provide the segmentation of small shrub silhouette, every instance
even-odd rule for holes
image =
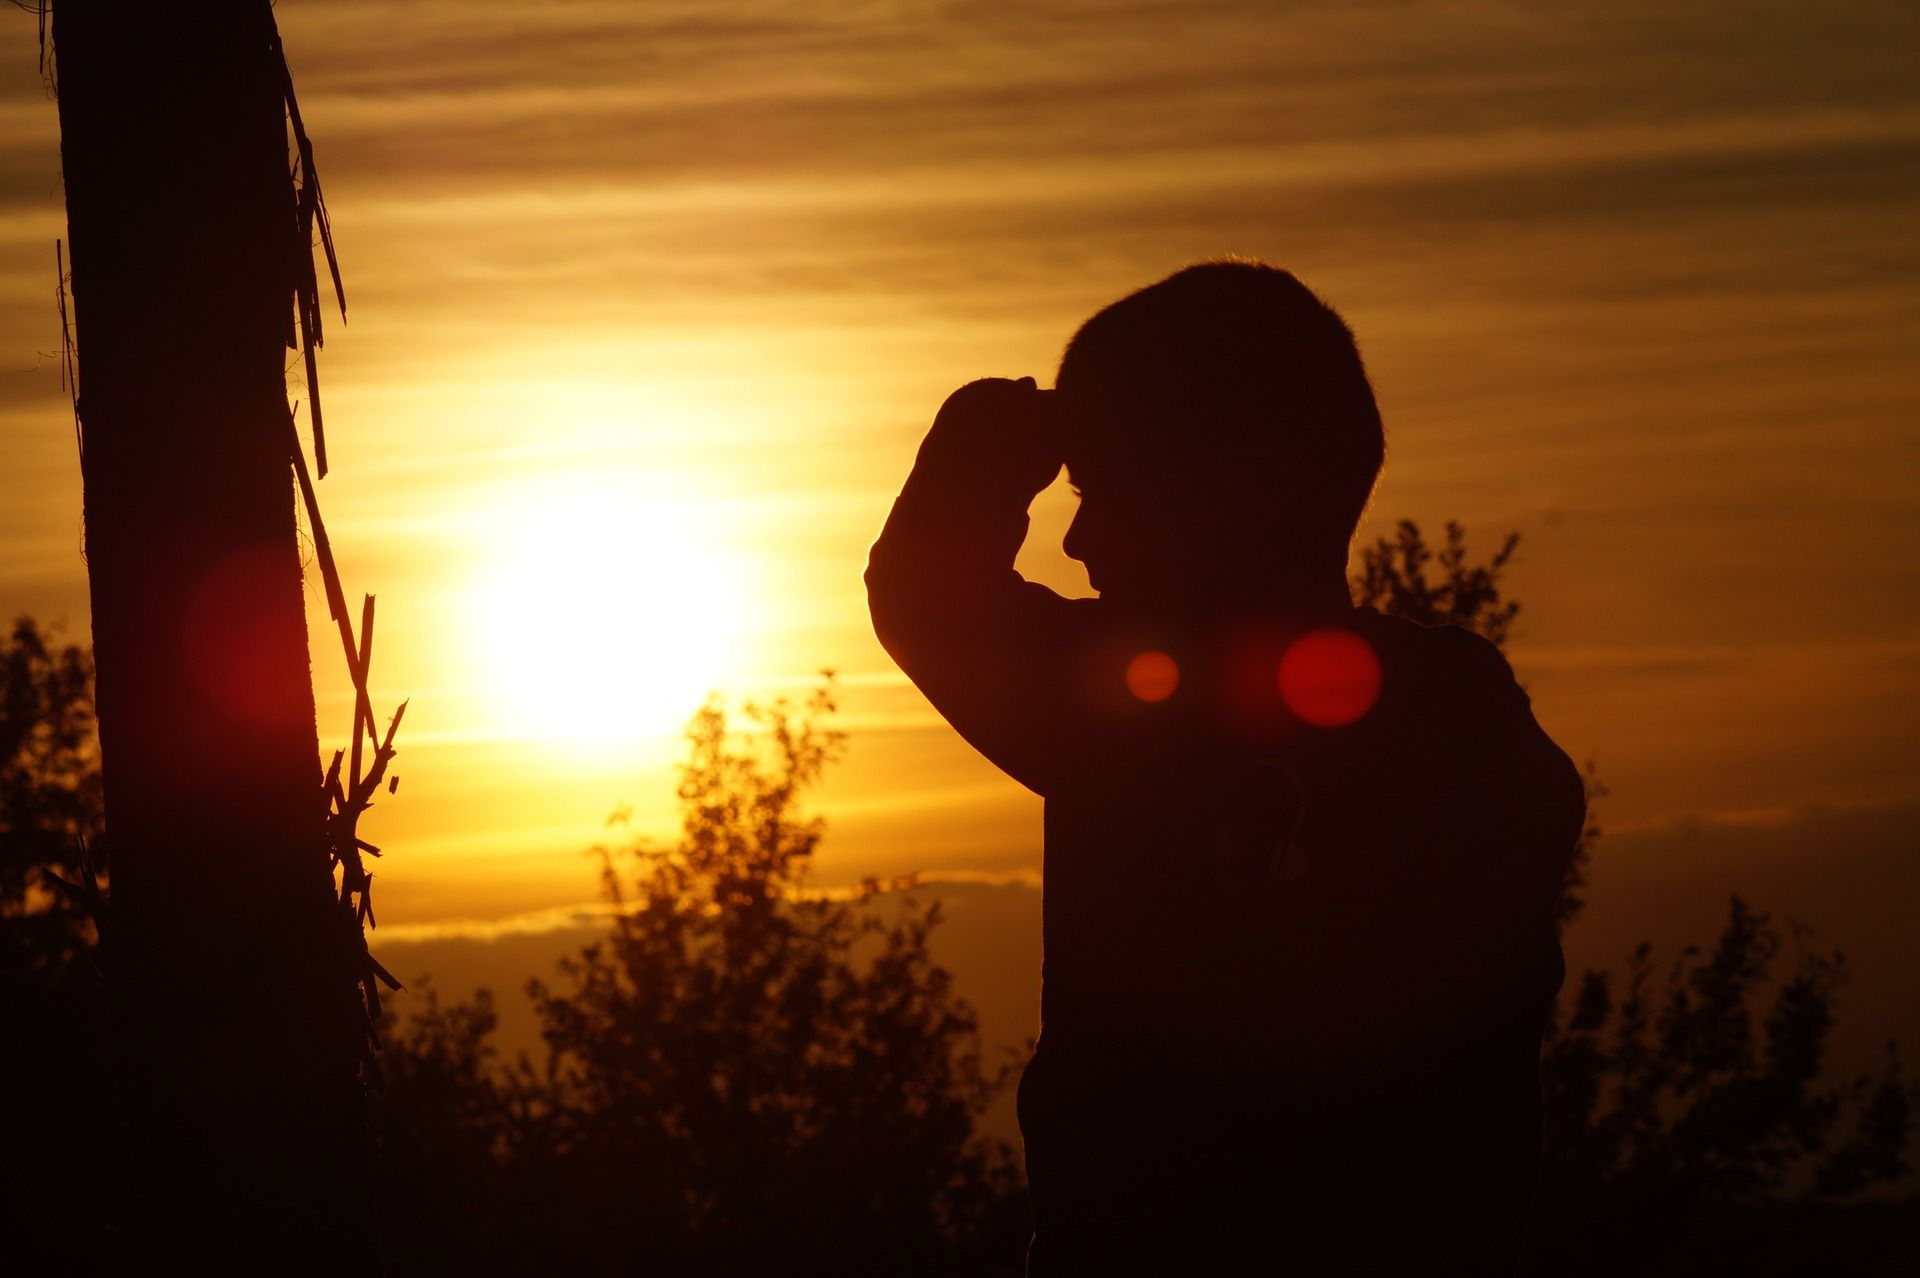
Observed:
[[[1533,1270],[1542,1273],[1882,1273],[1879,1243],[1862,1244],[1873,1223],[1905,1213],[1909,1239],[1904,1254],[1913,1259],[1914,1206],[1844,1205],[1866,1193],[1909,1188],[1913,1093],[1892,1044],[1882,1073],[1831,1084],[1822,1071],[1845,970],[1843,956],[1810,951],[1804,929],[1793,930],[1798,961],[1782,981],[1769,981],[1783,942],[1768,918],[1735,896],[1715,945],[1685,947],[1657,979],[1651,945],[1641,944],[1620,973],[1587,971],[1563,997],[1542,1056],[1547,1142],[1534,1234]],[[1765,1225],[1799,1221],[1777,1235]]]
[[[927,951],[939,906],[872,881],[851,897],[808,890],[807,871],[825,829],[800,803],[841,749],[830,682],[799,707],[782,700],[744,711],[751,729],[739,733],[718,701],[694,715],[678,789],[683,829],[676,845],[601,852],[603,896],[614,909],[611,934],[562,962],[559,982],[529,985],[549,1052],[543,1070],[524,1062],[500,1079],[489,1068],[490,1001],[445,1010],[434,1000],[392,1051],[387,1145],[395,1165],[434,1174],[433,1160],[499,1169],[473,1192],[497,1194],[545,1263],[696,1273],[808,1272],[869,1273],[1016,1272],[1026,1235],[1012,1150],[975,1135],[976,1120],[1011,1072],[985,1068],[974,1014]],[[471,1262],[488,1268],[513,1247],[494,1245]],[[443,1228],[462,1228],[459,1204],[442,1205]],[[445,1240],[422,1246],[423,1257],[445,1255]]]
[[[107,1263],[98,1220],[111,1189],[107,1003],[97,944],[104,859],[102,799],[93,713],[92,665],[88,652],[23,616],[0,639],[0,1094],[10,1099],[6,1138],[10,1161],[22,1170],[0,1201],[0,1225],[9,1241],[9,1259],[29,1272],[36,1262],[85,1269]]]

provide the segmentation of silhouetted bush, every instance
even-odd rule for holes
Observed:
[[[1904,1081],[1893,1046],[1883,1073],[1838,1084],[1825,1083],[1822,1070],[1845,969],[1841,957],[1807,951],[1804,932],[1796,935],[1797,967],[1776,986],[1767,979],[1781,946],[1778,932],[1736,896],[1725,928],[1710,951],[1686,946],[1656,990],[1650,945],[1639,946],[1622,973],[1587,972],[1564,989],[1542,1053],[1546,1143],[1527,1268],[1539,1274],[1874,1273],[1904,1229],[1903,1254],[1920,1260],[1920,1220],[1904,1155],[1912,1140],[1913,1086]],[[1445,546],[1433,549],[1416,523],[1401,520],[1392,536],[1363,549],[1353,585],[1356,602],[1425,624],[1463,625],[1504,648],[1521,605],[1503,598],[1500,581],[1520,541],[1512,532],[1484,564],[1469,561],[1461,525],[1448,523]],[[1599,827],[1590,816],[1561,895],[1558,920],[1563,928],[1576,916]],[[1862,1196],[1903,1189],[1906,1202],[1861,1202]],[[1589,797],[1605,794],[1588,765]]]
[[[0,1094],[8,1099],[5,1146],[14,1173],[0,1199],[0,1220],[14,1263],[53,1259],[78,1266],[100,1258],[99,1215],[110,1181],[106,998],[98,951],[95,859],[103,854],[101,791],[93,713],[92,664],[84,649],[59,642],[30,618],[21,617],[0,644]]]
[[[1736,896],[1720,938],[1708,951],[1689,945],[1656,981],[1651,946],[1642,943],[1621,973],[1587,971],[1562,1000],[1542,1057],[1547,1129],[1546,1158],[1534,1229],[1532,1270],[1541,1274],[1894,1272],[1879,1240],[1851,1236],[1850,1221],[1907,1220],[1907,1258],[1920,1259],[1915,1204],[1857,1204],[1863,1192],[1897,1190],[1907,1179],[1913,1093],[1891,1044],[1883,1073],[1833,1085],[1823,1081],[1822,1069],[1845,969],[1841,955],[1812,953],[1797,933],[1798,962],[1783,981],[1768,982],[1782,943],[1778,931]],[[1769,1230],[1765,1221],[1798,1220],[1794,1230]]]
[[[413,1176],[442,1186],[391,1226],[393,1235],[425,1229],[412,1248],[423,1262],[460,1246],[475,1217],[465,1202],[498,1203],[480,1231],[497,1235],[464,1263],[490,1269],[516,1253],[568,1268],[723,1274],[1016,1272],[1027,1233],[1012,1150],[976,1135],[975,1123],[1010,1071],[984,1069],[976,1019],[926,947],[939,907],[872,882],[851,897],[808,891],[806,871],[824,829],[799,803],[840,749],[829,686],[798,709],[783,701],[746,711],[754,731],[737,734],[716,702],[694,716],[679,787],[683,832],[677,846],[602,853],[602,889],[614,912],[610,935],[562,963],[562,989],[530,984],[549,1054],[543,1070],[524,1063],[502,1076],[489,1068],[490,1002],[445,1009],[432,999],[391,1053],[386,1141],[396,1192]]]
[[[1476,632],[1503,648],[1521,604],[1503,599],[1498,582],[1518,546],[1519,533],[1510,533],[1486,564],[1468,563],[1463,526],[1451,521],[1446,526],[1446,544],[1437,550],[1429,547],[1419,526],[1413,520],[1401,520],[1392,538],[1382,537],[1360,551],[1361,567],[1351,582],[1355,603],[1425,625],[1453,624]],[[1436,566],[1445,574],[1438,580],[1428,579],[1428,565]]]
[[[985,1067],[974,1016],[927,950],[938,907],[879,885],[837,896],[809,890],[805,873],[823,832],[801,803],[840,749],[828,688],[800,708],[780,702],[751,713],[744,733],[713,703],[694,718],[679,788],[683,827],[675,847],[602,851],[602,887],[615,912],[607,937],[567,961],[557,982],[531,987],[548,1050],[542,1063],[498,1061],[491,996],[445,1006],[431,991],[384,1055],[381,1243],[394,1272],[1016,1273],[1027,1227],[1013,1151],[979,1137],[976,1121],[1009,1072]],[[1845,967],[1796,938],[1794,969],[1774,980],[1780,933],[1737,898],[1713,947],[1684,949],[1662,970],[1644,945],[1619,972],[1586,972],[1566,989],[1542,1057],[1548,1144],[1527,1269],[1540,1275],[1891,1273],[1913,1260],[1920,1229],[1909,1164],[1914,1093],[1892,1052],[1879,1075],[1833,1083],[1823,1069]],[[14,1099],[8,1153],[31,1172],[1,1198],[15,1257],[49,1256],[83,1267],[102,1253],[96,1204],[108,1181],[104,1002],[89,858],[99,861],[101,817],[88,659],[22,618],[0,651],[0,994],[0,1086]],[[1469,564],[1458,527],[1438,554],[1409,522],[1363,553],[1357,598],[1417,620],[1464,625],[1502,643],[1518,610],[1499,590],[1514,537],[1486,564]]]
[[[90,657],[78,645],[61,645],[32,618],[22,616],[0,645],[0,913],[9,954],[8,971],[33,970],[43,974],[80,960],[94,941],[95,918],[89,895],[94,870],[103,868],[101,834],[103,819]]]

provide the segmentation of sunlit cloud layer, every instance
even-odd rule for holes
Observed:
[[[563,909],[592,892],[586,848],[616,803],[669,833],[672,730],[710,680],[746,693],[802,689],[818,668],[840,669],[852,750],[823,797],[836,821],[822,874],[1031,870],[1038,848],[1037,804],[969,754],[895,675],[868,633],[858,573],[920,432],[948,389],[979,374],[1047,375],[1074,326],[1100,305],[1194,258],[1238,252],[1292,265],[1345,311],[1360,335],[1390,427],[1390,464],[1366,536],[1402,517],[1463,520],[1480,547],[1523,532],[1511,588],[1525,603],[1513,655],[1547,727],[1609,782],[1608,818],[1621,826],[1915,798],[1920,750],[1920,529],[1911,492],[1920,468],[1920,244],[1911,232],[1920,183],[1920,15],[1902,5],[1748,6],[1447,4],[375,4],[287,0],[277,10],[330,198],[352,306],[321,358],[335,471],[322,493],[349,586],[380,593],[379,693],[410,696],[400,795],[380,806],[391,922]],[[14,14],[0,41],[0,603],[86,624],[74,439],[54,361],[52,240],[62,233],[55,110],[36,73],[33,21]],[[551,584],[598,578],[551,603],[553,668],[622,661],[676,689],[625,741],[555,745],[515,705],[543,696],[537,633],[499,661],[501,622],[528,591],[527,545],[556,563]],[[1071,499],[1043,497],[1024,566],[1066,590],[1085,584],[1055,550]],[[725,567],[738,608],[651,568],[664,555]],[[337,657],[319,648],[324,736],[348,721]],[[697,672],[669,632],[727,657]],[[549,501],[558,541],[520,529]]]

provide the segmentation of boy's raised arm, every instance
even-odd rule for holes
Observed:
[[[1072,664],[1090,601],[1069,601],[1019,576],[1012,565],[1028,529],[1027,506],[1058,475],[1063,450],[1047,393],[1028,379],[981,379],[949,396],[919,450],[918,458],[872,551],[866,577],[872,621],[883,647],[964,738],[1018,781],[1043,795],[1071,762],[1067,739],[1073,733]]]

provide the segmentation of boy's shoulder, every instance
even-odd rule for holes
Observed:
[[[1353,609],[1354,629],[1370,642],[1385,667],[1400,667],[1404,674],[1442,679],[1456,687],[1461,679],[1480,687],[1518,687],[1511,665],[1500,648],[1480,633],[1454,623],[1426,624],[1379,611],[1369,606]]]
[[[1535,723],[1530,699],[1501,649],[1480,633],[1454,624],[1427,625],[1367,608],[1354,609],[1355,631],[1368,641],[1380,661],[1382,680],[1379,708],[1397,731],[1432,734],[1443,738],[1482,737],[1482,745],[1532,731]]]

